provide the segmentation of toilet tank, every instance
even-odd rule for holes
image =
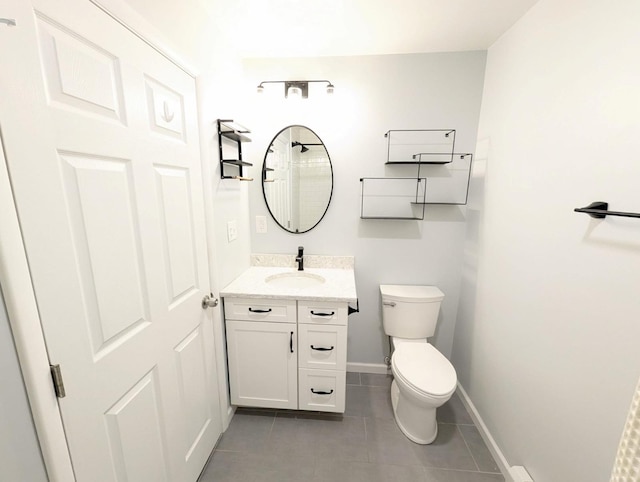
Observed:
[[[440,289],[434,286],[388,285],[380,285],[382,304],[383,325],[385,333],[389,336],[411,339],[419,339],[428,338],[434,335],[437,323],[439,311],[444,294]]]

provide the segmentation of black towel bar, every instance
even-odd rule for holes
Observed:
[[[615,216],[636,218],[640,218],[640,213],[609,211],[607,202],[592,202],[591,204],[583,208],[575,208],[573,212],[585,213],[594,218],[602,219],[608,215]]]

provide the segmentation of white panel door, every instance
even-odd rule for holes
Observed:
[[[12,32],[12,42],[0,44],[0,57],[5,65],[0,76],[0,119],[10,173],[50,360],[61,365],[67,393],[59,402],[77,481],[196,481],[221,431],[215,380],[211,315],[201,308],[200,301],[209,291],[194,79],[88,1],[72,0],[1,1],[4,15],[11,14],[18,24]]]

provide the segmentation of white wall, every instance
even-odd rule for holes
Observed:
[[[15,481],[44,482],[48,480],[39,446],[23,380],[2,293],[0,290],[0,368],[0,388],[0,455],[0,475],[2,480]]]
[[[260,181],[254,182],[249,186],[251,218],[251,247],[253,252],[295,254],[298,245],[303,245],[307,254],[355,255],[357,288],[361,312],[350,316],[348,362],[382,364],[388,348],[382,329],[378,285],[384,283],[438,285],[446,293],[435,343],[447,356],[450,352],[456,316],[465,225],[464,208],[452,206],[428,206],[425,221],[360,220],[360,178],[371,176],[416,176],[415,167],[385,166],[387,147],[384,133],[391,129],[457,128],[456,150],[473,152],[476,137],[486,53],[480,51],[458,53],[290,59],[245,59],[245,119],[253,134],[253,142],[246,147],[247,159],[254,163],[252,174],[258,181],[265,152],[275,134],[286,125],[303,124],[315,131],[325,144],[332,161],[334,172],[334,191],[330,207],[323,221],[309,233],[296,235],[284,231],[273,222],[265,205]],[[283,84],[268,85],[262,95],[254,93],[260,80],[329,79],[335,86],[335,94],[327,98],[321,90],[295,106],[285,101]],[[268,233],[259,235],[255,232],[255,215],[268,216]]]
[[[640,124],[640,4],[636,1],[607,2],[595,0],[542,0],[489,50],[478,139],[478,160],[469,209],[463,280],[452,358],[462,384],[511,464],[526,466],[536,482],[607,481],[640,368],[640,220],[609,217],[601,222],[572,211],[595,200],[608,201],[612,210],[640,212],[640,163],[638,159]]]

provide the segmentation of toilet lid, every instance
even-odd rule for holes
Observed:
[[[434,302],[441,301],[445,295],[438,287],[434,286],[393,285],[380,285],[380,290],[383,300],[391,301],[412,302]]]
[[[454,390],[457,380],[455,369],[446,357],[430,344],[424,343],[406,343],[397,347],[392,356],[392,362],[395,372],[409,385],[422,392],[436,396],[445,396]]]

